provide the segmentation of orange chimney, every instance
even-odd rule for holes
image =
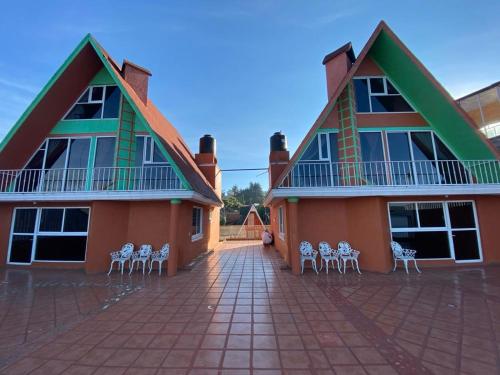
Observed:
[[[148,85],[149,77],[152,75],[150,71],[127,60],[124,60],[122,66],[121,72],[123,77],[130,85],[144,104],[147,104],[148,89]]]
[[[355,60],[355,56],[350,42],[324,57],[323,62],[323,66],[324,64],[326,69],[327,87],[328,99],[330,99],[351,67]]]
[[[199,152],[195,156],[195,161],[201,171],[204,175],[207,180],[214,189],[220,198],[222,192],[221,175],[216,156],[216,142],[215,138],[208,134],[207,134],[200,138],[199,145]]]
[[[269,171],[269,180],[270,188],[272,188],[283,171],[287,165],[290,159],[289,152],[287,149],[287,142],[286,137],[283,133],[279,132],[275,132],[270,139]]]

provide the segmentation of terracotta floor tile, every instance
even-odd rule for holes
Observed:
[[[195,358],[194,367],[211,368],[216,368],[220,366],[222,356],[223,352],[222,350],[199,350]]]
[[[248,368],[250,365],[250,351],[244,350],[246,351],[238,350],[227,350],[224,355],[223,368]]]
[[[272,349],[277,349],[276,336],[266,335],[256,335],[254,336],[253,337],[253,349],[255,350]]]
[[[249,335],[230,335],[228,336],[227,347],[229,349],[250,349],[251,345],[251,336]]]
[[[257,350],[253,352],[253,357],[252,362],[253,368],[264,369],[281,368],[279,356],[277,351],[267,350]]]
[[[192,360],[196,352],[197,351],[191,350],[171,350],[167,356],[165,360],[162,365],[164,367],[179,367],[190,368]]]
[[[225,345],[227,337],[226,335],[205,335],[201,344],[201,348],[204,349],[221,349],[225,347]]]
[[[307,369],[310,365],[310,360],[307,354],[303,351],[280,351],[280,355],[282,364],[284,369]]]

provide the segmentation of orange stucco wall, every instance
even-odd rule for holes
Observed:
[[[310,241],[317,248],[319,241],[328,241],[332,247],[336,247],[338,242],[342,240],[348,240],[354,248],[362,251],[359,260],[361,269],[379,272],[389,272],[392,268],[392,257],[389,246],[391,238],[390,232],[387,206],[388,202],[403,201],[436,201],[471,200],[475,202],[484,264],[500,263],[500,236],[497,217],[500,210],[500,196],[455,196],[451,197],[439,196],[412,197],[367,197],[345,198],[300,199],[298,203],[298,239]],[[278,230],[277,211],[280,204],[287,205],[283,201],[271,205],[272,229],[275,236],[276,247],[289,265],[289,258],[287,238],[283,241],[277,236]],[[427,261],[421,260],[418,265],[427,266],[452,266],[459,265],[453,260],[447,260]],[[286,214],[287,228],[291,227]],[[290,251],[298,251],[297,248]],[[472,263],[476,265],[482,262]]]
[[[137,248],[142,244],[151,244],[156,251],[172,237],[169,232],[170,212],[170,201],[95,201],[93,202],[39,203],[34,206],[32,203],[8,203],[0,204],[0,264],[5,265],[7,261],[7,257],[12,216],[15,207],[49,207],[53,206],[62,207],[90,207],[90,218],[87,244],[86,261],[81,263],[66,263],[62,262],[38,263],[34,262],[32,266],[60,268],[81,268],[90,273],[103,272],[109,269],[109,253],[114,250],[118,250],[125,242],[132,242]],[[180,213],[178,219],[177,244],[179,249],[178,266],[182,267],[191,261],[196,256],[214,247],[218,241],[218,215],[209,215],[209,210],[219,211],[208,206],[196,205],[203,208],[203,238],[193,242],[191,238],[192,226],[192,211],[194,204],[188,201],[183,201],[180,206]]]

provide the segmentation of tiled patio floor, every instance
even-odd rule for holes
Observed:
[[[1,271],[8,284],[2,284],[0,339],[2,344],[15,343],[6,354],[17,354],[1,372],[5,374],[222,374],[416,374],[498,374],[500,370],[500,267],[424,270],[421,275],[398,272],[390,275],[350,273],[344,276],[335,273],[315,275],[310,271],[300,278],[281,268],[281,261],[273,249],[264,249],[255,242],[230,243],[201,262],[192,272],[180,272],[176,278],[135,275],[131,278],[115,275],[109,280],[106,275],[88,276],[76,272],[18,271]],[[43,329],[38,337],[29,331]]]

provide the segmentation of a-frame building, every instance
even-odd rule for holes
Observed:
[[[391,270],[392,256],[389,244],[391,240],[399,241],[403,246],[417,250],[417,257],[423,265],[454,265],[462,263],[488,263],[500,261],[500,239],[495,228],[495,218],[500,209],[500,166],[496,149],[476,128],[472,121],[431,74],[385,23],[381,21],[357,57],[350,42],[329,54],[323,60],[326,70],[328,101],[323,110],[290,159],[283,134],[277,133],[271,138],[270,167],[270,188],[265,203],[271,207],[271,222],[276,239],[276,245],[295,273],[299,271],[298,247],[301,240],[308,240],[316,246],[321,241],[328,241],[333,247],[341,240],[350,241],[353,247],[361,251],[360,264],[363,269],[385,272]]]
[[[217,243],[221,186],[213,138],[205,135],[200,141],[200,153],[193,155],[180,135],[148,97],[148,86],[151,72],[125,59],[120,67],[89,33],[78,45],[15,124],[0,145],[0,262],[14,265],[75,268],[83,268],[89,272],[104,271],[109,265],[109,253],[120,248],[126,241],[138,245],[146,243],[158,248],[164,243],[170,243],[171,251],[168,263],[169,274],[174,275],[177,268]]]

